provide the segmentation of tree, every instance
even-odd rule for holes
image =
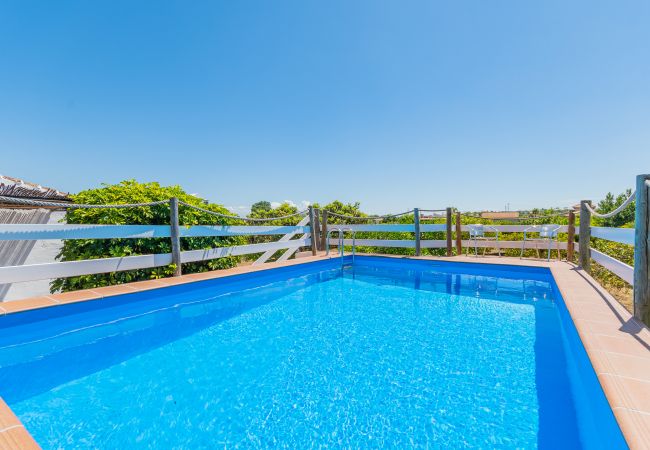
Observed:
[[[336,200],[324,206],[322,209],[336,214],[357,217],[362,218],[368,216],[360,210],[360,202],[348,203],[344,203],[340,201]],[[343,223],[347,223],[349,219],[342,219],[335,216],[328,216],[328,222],[332,224]]]
[[[608,227],[618,227],[629,226],[633,224],[635,219],[635,202],[633,201],[619,213],[610,218],[594,218],[594,222],[601,226]],[[595,210],[601,214],[610,212],[621,206],[632,193],[631,189],[629,189],[615,197],[611,192],[606,195],[604,199],[599,202]]]
[[[186,193],[180,186],[160,186],[158,182],[140,183],[134,180],[127,180],[115,185],[104,184],[101,188],[86,190],[71,196],[75,203],[94,204],[117,204],[154,202],[176,197],[185,202],[209,210],[225,214],[233,214],[222,206],[215,204],[207,204],[201,199]],[[57,258],[62,261],[69,261],[148,254],[171,253],[170,238],[138,238],[136,239],[84,239],[66,240],[60,253]],[[65,221],[70,224],[126,224],[169,225],[169,208],[167,204],[145,207],[110,209],[67,209]],[[84,289],[128,282],[166,277],[173,275],[174,265],[160,267],[56,279],[51,284],[51,292]],[[181,205],[179,209],[179,221],[181,225],[225,225],[239,223],[239,221],[225,219]],[[240,237],[195,237],[181,239],[181,250],[205,249],[241,244],[245,240]],[[203,262],[183,264],[184,274],[233,267],[239,260],[234,257],[228,257]]]
[[[255,203],[254,203],[251,208],[251,213],[255,213],[264,212],[272,210],[272,206],[270,202],[266,201],[259,201]]]
[[[250,218],[267,218],[282,217],[294,214],[298,212],[298,210],[296,206],[285,202],[275,208],[265,209],[258,209],[254,210],[252,209],[249,215]],[[297,216],[293,216],[282,219],[269,221],[261,223],[262,222],[257,222],[257,224],[270,225],[295,225],[299,222],[301,218]]]

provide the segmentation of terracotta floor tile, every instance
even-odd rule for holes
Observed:
[[[193,280],[185,278],[186,277],[171,277],[169,278],[165,278],[157,280],[157,281],[166,286],[170,286],[182,284],[185,284],[189,282],[192,282]]]
[[[41,448],[22,425],[17,427],[8,429],[0,433],[0,449],[5,450],[33,450]]]
[[[102,287],[93,289],[97,293],[102,295],[102,297],[113,296],[132,293],[136,292],[137,290],[132,288],[127,284],[122,284],[124,285],[119,285]]]
[[[128,286],[132,289],[138,291],[142,291],[154,289],[161,288],[167,285],[158,280],[147,280],[143,281],[129,283]]]
[[[607,335],[597,334],[596,339],[597,349],[603,350],[608,352],[617,353],[641,357],[644,358],[650,358],[650,351],[646,348],[633,337],[631,336],[627,336],[615,337]]]
[[[587,320],[598,322],[611,323],[613,314],[610,312],[597,312],[586,310],[577,310],[573,309],[570,305],[567,305],[573,319],[576,320],[576,319]]]
[[[6,313],[10,313],[23,311],[45,307],[53,306],[57,304],[54,300],[46,296],[42,297],[36,297],[23,300],[9,301],[0,303],[0,309]]]
[[[633,450],[650,450],[650,415],[640,413],[624,408],[615,408],[613,411],[630,448]]]
[[[8,405],[3,401],[5,400],[0,399],[0,430],[13,426],[18,425],[22,425],[20,421],[11,410]]]
[[[624,330],[624,325],[620,321],[613,317],[608,321],[599,321],[601,322],[586,320],[581,321],[587,328],[591,333],[598,334],[608,335],[617,337],[628,334]]]
[[[79,291],[74,291],[50,295],[49,297],[62,304],[68,303],[72,303],[82,301],[93,300],[101,298],[101,294],[98,293],[92,290],[81,290]]]
[[[631,378],[619,377],[618,380],[621,389],[625,392],[629,402],[631,403],[631,409],[648,414],[650,414],[650,382],[633,379]]]
[[[190,280],[194,281],[211,279],[218,278],[216,275],[211,272],[206,272],[202,273],[199,273],[187,275],[185,277]]]
[[[589,358],[596,374],[613,374],[614,370],[611,364],[607,354],[608,353],[596,350],[591,350],[593,351],[589,351]]]
[[[650,358],[644,358],[635,356],[613,353],[607,353],[607,357],[613,372],[620,376],[639,379],[650,382]]]
[[[622,391],[622,386],[619,382],[620,377],[610,374],[598,374],[598,379],[609,403],[612,408],[620,407],[627,408],[632,408],[627,392]]]

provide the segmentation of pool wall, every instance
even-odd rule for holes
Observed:
[[[570,377],[575,402],[582,404],[583,408],[578,408],[578,420],[580,421],[581,439],[590,448],[601,448],[606,449],[623,448],[627,445],[593,367],[555,280],[552,277],[552,285],[557,301],[557,308],[562,324],[563,338],[567,352],[567,362],[569,371],[573,372]],[[591,411],[589,415],[579,414],[583,410]]]

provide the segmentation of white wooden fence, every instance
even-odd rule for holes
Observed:
[[[230,256],[236,256],[259,253],[266,253],[267,259],[280,249],[295,252],[298,248],[311,246],[310,227],[305,225],[308,221],[296,226],[212,226],[204,225],[180,227],[180,237],[217,237],[271,235],[284,235],[285,239],[274,242],[184,251],[180,253],[182,263],[203,261]],[[0,267],[0,284],[113,272],[157,267],[173,264],[172,253],[144,255],[28,265]],[[171,236],[170,226],[164,225],[85,225],[39,224],[20,225],[0,224],[0,241],[60,239],[118,239],[167,238]],[[290,238],[302,232],[303,236],[297,239]]]
[[[180,238],[191,237],[270,236],[283,235],[278,241],[274,242],[185,251],[181,252],[181,263],[204,261],[224,257],[263,253],[253,264],[261,264],[267,261],[279,250],[287,250],[280,258],[286,260],[302,247],[311,247],[312,241],[308,215],[297,226],[214,226],[208,225],[180,226],[179,232]],[[0,267],[0,283],[10,283],[158,267],[172,264],[172,253],[157,254],[15,266]],[[124,225],[0,224],[0,241],[63,239],[119,239],[168,238],[172,235],[168,225]],[[330,226],[358,232],[391,233],[416,233],[416,224],[338,224]],[[632,267],[591,248],[593,259],[629,283],[633,283]],[[628,244],[634,244],[634,229],[591,227],[591,236]],[[419,236],[413,239],[356,239],[356,246],[375,247],[416,248]],[[502,239],[509,233],[521,233],[530,225],[493,225],[501,234],[498,246],[503,249],[520,249],[523,241]],[[448,233],[449,225],[443,224],[419,224],[419,233],[436,232]],[[419,243],[420,248],[446,248],[449,244],[447,239],[433,240],[421,239]],[[525,242],[525,249],[546,249],[545,244],[533,240]],[[480,248],[496,246],[492,241],[477,241],[476,246]],[[559,242],[552,249],[567,250],[567,242]],[[460,244],[464,247],[474,246],[474,241],[462,240]],[[330,238],[330,246],[338,245],[338,238]],[[567,233],[569,226],[562,226],[559,233]],[[468,224],[460,228],[463,233],[469,231]],[[344,245],[352,245],[352,239],[344,239]]]
[[[537,249],[544,250],[548,249],[548,243],[533,239],[527,241],[502,239],[509,233],[523,233],[531,225],[490,225],[500,232],[499,249],[521,249],[523,244],[525,249]],[[587,245],[591,259],[612,272],[628,283],[634,284],[633,267],[626,264]],[[592,237],[630,245],[635,245],[635,230],[631,228],[590,227]],[[332,227],[359,232],[383,232],[388,233],[401,232],[416,233],[416,224],[376,224],[370,225],[348,224],[337,224]],[[408,240],[380,239],[355,239],[356,246],[376,247],[416,248],[418,235],[416,238]],[[420,232],[446,232],[451,228],[446,224],[422,224],[418,226]],[[461,247],[495,248],[497,244],[493,241],[479,241],[461,240]],[[448,240],[420,240],[420,248],[447,248]],[[553,244],[552,250],[567,250],[569,243],[565,241],[560,241]],[[559,233],[569,233],[569,225],[560,226]],[[338,237],[331,237],[330,246],[336,246],[339,242]],[[470,229],[469,225],[461,225],[460,230],[467,233]],[[352,239],[344,239],[343,244],[350,247],[353,243]],[[579,227],[575,226],[574,235],[579,232]]]
[[[590,248],[590,255],[591,259],[633,286],[634,284],[634,268],[629,265],[593,248]],[[591,227],[590,227],[591,237],[634,246],[635,244],[635,228]]]
[[[331,227],[360,232],[383,232],[387,233],[402,232],[416,233],[415,224],[389,224],[369,225],[347,224],[336,224]],[[381,247],[416,248],[418,236],[414,238],[398,240],[386,239],[356,239],[356,246]],[[509,248],[514,249],[522,249],[523,240],[502,240],[503,234],[512,233],[521,233],[531,225],[490,225],[498,230],[500,234],[499,246],[503,249]],[[420,233],[429,232],[446,232],[451,228],[446,224],[420,224],[419,229]],[[442,240],[419,240],[421,248],[447,248],[449,241]],[[546,249],[548,245],[534,239],[525,242],[525,249]],[[480,248],[489,247],[496,247],[496,243],[492,241],[477,241],[476,246]],[[552,247],[553,249],[567,250],[567,242],[559,242]],[[462,240],[462,247],[474,247],[474,241]],[[330,245],[334,246],[338,244],[338,238],[330,237]],[[461,232],[469,232],[469,225],[461,225]],[[568,226],[562,226],[558,233],[568,233]],[[352,239],[344,239],[344,245],[348,246],[352,245]]]

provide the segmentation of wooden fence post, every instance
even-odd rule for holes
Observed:
[[[323,209],[322,214],[321,236],[321,249],[324,250],[327,248],[326,244],[328,229],[327,230],[328,226],[327,224],[328,220],[328,211]]]
[[[181,255],[179,222],[178,203],[178,198],[170,198],[170,231],[172,254],[172,263],[175,264],[174,276],[178,276],[182,275]]]
[[[421,244],[420,221],[420,214],[418,208],[414,208],[414,221],[415,243],[415,256],[421,256]]]
[[[573,262],[574,258],[575,242],[575,211],[571,210],[568,216],[568,227],[567,250],[567,261]]]
[[[580,204],[580,217],[579,240],[579,264],[586,272],[590,273],[590,265],[591,259],[590,252],[591,220],[591,213],[586,205],[592,202],[588,200],[582,200]]]
[[[321,237],[320,218],[320,210],[317,208],[314,209],[314,213],[315,221],[314,220],[315,228],[315,240],[317,247],[318,250],[323,250],[324,248],[323,246],[321,249],[321,240],[320,235]]]
[[[317,246],[316,242],[318,238],[316,234],[315,214],[313,206],[309,206],[310,229],[311,239],[311,245],[312,255],[315,256],[317,255]]]
[[[448,207],[446,210],[446,237],[447,255],[448,257],[452,256],[452,208]]]
[[[633,291],[634,291],[634,317],[650,327],[650,287],[649,280],[650,272],[649,261],[650,257],[649,212],[649,201],[648,197],[649,191],[646,181],[650,179],[650,175],[646,174],[636,176],[635,219],[635,239]]]
[[[455,226],[456,230],[455,229],[456,245],[457,254],[458,256],[462,255],[462,230],[461,215],[460,211],[456,211],[456,222]]]

